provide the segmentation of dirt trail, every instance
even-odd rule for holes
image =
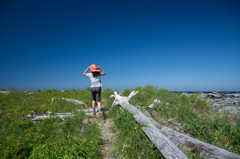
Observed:
[[[116,157],[113,153],[116,143],[116,133],[113,133],[111,129],[111,128],[113,125],[114,124],[112,120],[111,122],[111,119],[105,119],[107,120],[103,120],[99,121],[99,125],[102,132],[102,137],[104,144],[101,149],[102,155],[103,153],[103,158],[106,159],[116,159]]]
[[[115,145],[117,144],[116,141],[116,132],[113,132],[111,129],[114,124],[115,123],[111,120],[113,119],[108,118],[104,120],[102,117],[91,117],[93,118],[89,118],[90,122],[94,122],[98,123],[100,129],[102,134],[101,139],[102,137],[103,143],[103,144],[100,151],[101,151],[103,158],[104,159],[117,159],[116,155],[114,153]]]

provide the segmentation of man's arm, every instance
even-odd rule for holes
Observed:
[[[89,67],[84,71],[83,75],[86,76],[87,71],[91,68]]]
[[[105,71],[99,66],[97,67],[102,71],[102,75],[106,75]]]

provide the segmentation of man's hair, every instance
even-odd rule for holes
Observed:
[[[92,75],[95,77],[100,75],[100,72],[92,72]]]

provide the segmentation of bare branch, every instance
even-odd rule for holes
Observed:
[[[177,158],[179,159],[183,159],[187,158],[184,154],[176,145],[160,132],[158,128],[151,122],[149,118],[148,118],[139,110],[128,102],[132,97],[138,93],[138,92],[132,91],[128,97],[123,97],[117,94],[117,92],[114,92],[114,96],[110,96],[113,97],[115,97],[115,100],[113,104],[114,105],[117,103],[121,105],[123,109],[127,109],[133,116],[138,123],[142,125],[142,129],[151,141],[159,150],[163,155],[165,158],[169,159],[173,159]]]
[[[139,92],[140,91],[132,91],[128,97],[128,101]]]

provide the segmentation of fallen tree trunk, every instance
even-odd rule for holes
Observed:
[[[50,118],[57,118],[57,117],[62,119],[63,120],[64,120],[69,117],[72,117],[74,114],[70,112],[66,113],[55,113],[52,115],[51,116],[52,112],[47,112],[43,114],[37,114],[34,112],[35,113],[29,114],[25,117],[27,118],[33,121],[33,122],[38,121],[45,120],[43,119]],[[84,112],[86,116],[91,118],[95,118],[96,116],[91,113],[92,109],[80,109],[76,111],[79,112]],[[105,120],[106,118],[106,113],[108,110],[108,108],[102,108],[103,116]]]
[[[171,129],[160,124],[156,122],[154,122],[154,116],[152,120],[156,126],[157,127],[158,127],[160,131],[170,138],[175,144],[188,148],[188,150],[196,151],[199,152],[201,157],[206,158],[228,159],[240,159],[240,156],[228,151],[212,145],[207,143],[205,143],[189,136],[185,135]],[[152,116],[151,113],[150,113],[147,111],[149,117],[151,120]]]
[[[86,104],[80,101],[75,99],[61,98],[52,98],[52,101],[56,99],[61,99],[65,100],[69,102],[73,102],[71,103],[82,105],[86,107]]]
[[[122,106],[122,108],[126,109],[131,113],[132,113],[135,119],[139,124],[143,125],[142,128],[142,129],[151,141],[160,151],[165,158],[170,159],[174,159],[176,158],[181,159],[185,159],[187,158],[183,152],[171,141],[164,135],[160,132],[158,128],[151,122],[149,118],[148,118],[139,110],[128,102],[134,95],[138,93],[139,92],[132,91],[128,97],[123,97],[118,94],[116,93],[118,92],[114,92],[114,95],[109,96],[112,97],[116,98],[115,99],[113,103],[113,106],[118,104]]]
[[[57,118],[57,117],[62,119],[63,120],[64,120],[69,117],[72,117],[73,115],[74,114],[70,112],[66,113],[55,113],[52,115],[51,116],[52,112],[49,111],[45,113],[41,114],[37,114],[33,111],[32,115],[30,114],[27,115],[26,118],[31,119],[33,121],[39,121],[43,120],[47,118]],[[85,112],[86,114],[86,116],[90,116],[91,118],[92,114],[90,113],[92,109],[81,109],[76,111],[81,112]]]
[[[25,117],[31,119],[33,121],[39,121],[43,120],[47,118],[56,118],[58,117],[62,119],[63,120],[69,117],[73,116],[73,114],[71,113],[55,113],[55,114],[51,116],[52,112],[48,112],[44,114],[35,114],[31,115],[29,114]]]
[[[7,94],[10,92],[8,91],[0,91],[0,93]]]

